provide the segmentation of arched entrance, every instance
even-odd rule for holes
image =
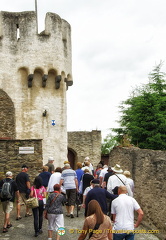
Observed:
[[[15,112],[14,105],[10,97],[1,89],[0,90],[0,139],[14,139],[15,137]]]
[[[71,168],[75,170],[76,166],[75,167],[76,163],[76,154],[74,150],[68,148],[68,160],[70,163]]]

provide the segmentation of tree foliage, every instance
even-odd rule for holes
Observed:
[[[113,134],[108,134],[103,140],[103,142],[101,146],[101,153],[104,154],[109,154],[112,149],[119,144],[117,143],[116,139],[117,138],[112,135]]]
[[[112,130],[118,134],[119,138],[127,134],[131,140],[131,144],[133,144],[141,148],[150,149],[166,150],[166,90],[165,73],[161,72],[162,61],[159,65],[157,65],[149,75],[149,83],[139,88],[135,89],[130,97],[125,101],[124,101],[120,107],[121,111],[121,117],[119,121],[121,128]]]

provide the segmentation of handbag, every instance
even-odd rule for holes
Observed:
[[[29,198],[26,202],[26,206],[29,208],[34,208],[39,207],[39,204],[36,192],[35,187],[34,189],[35,197]]]

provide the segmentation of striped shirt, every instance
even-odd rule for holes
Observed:
[[[63,185],[65,189],[65,190],[70,189],[76,189],[75,179],[77,179],[77,176],[75,171],[71,169],[66,169],[62,171],[61,179],[62,179],[64,180]]]

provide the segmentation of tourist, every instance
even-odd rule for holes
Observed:
[[[103,168],[102,164],[98,164],[97,168],[94,174],[94,176],[96,179],[100,179],[99,178],[100,173]]]
[[[49,193],[53,192],[54,190],[54,186],[55,184],[59,184],[61,177],[62,169],[59,167],[58,166],[55,170],[55,171],[51,176],[49,180],[47,191]]]
[[[90,167],[90,165],[89,161],[85,161],[84,164],[85,165],[81,168],[83,172],[84,171],[87,170],[85,169],[89,170],[90,174],[92,174],[92,170],[91,172],[89,165]]]
[[[77,175],[78,184],[78,188],[79,187],[82,176],[84,173],[85,172],[81,169],[82,167],[82,163],[81,162],[77,162],[76,166],[77,168],[75,171]]]
[[[19,191],[20,195],[19,196],[19,201],[17,203],[17,215],[16,220],[20,220],[22,217],[20,216],[21,208],[22,205],[26,205],[26,200],[29,198],[30,190],[30,184],[29,175],[27,174],[29,167],[25,164],[22,165],[22,170],[16,177],[16,181]],[[26,206],[26,212],[25,217],[33,216],[31,215],[33,214],[29,212],[29,208]]]
[[[54,187],[54,192],[49,195],[45,208],[44,213],[45,218],[48,219],[48,240],[52,240],[53,235],[53,231],[58,231],[58,228],[63,227],[64,227],[64,219],[62,206],[65,202],[65,198],[64,197],[61,193],[60,185],[59,184],[55,184]],[[59,240],[60,238],[60,234],[59,236],[57,232],[56,235],[56,240]]]
[[[109,177],[113,175],[114,173],[111,167],[109,166],[107,170],[107,172],[104,177],[104,180],[102,186],[104,188],[107,190],[107,185]]]
[[[88,206],[87,216],[84,222],[83,229],[83,230],[79,237],[78,236],[78,240],[82,240],[86,238],[86,237],[89,232],[89,238],[87,239],[96,240],[112,240],[112,226],[110,218],[104,214],[103,213],[101,208],[99,204],[96,200],[91,200],[88,205]],[[96,232],[94,231],[94,234],[92,230],[97,230],[96,231]]]
[[[43,217],[43,213],[44,207],[43,198],[46,198],[46,190],[44,186],[42,184],[42,178],[40,176],[36,176],[33,185],[31,188],[31,190],[30,197],[34,197],[38,198],[38,200],[39,206],[35,208],[32,209],[34,219],[34,223],[35,237],[36,237],[43,232],[42,229]]]
[[[82,177],[82,181],[81,179],[82,183],[82,194],[89,185],[90,187],[90,182],[94,179],[93,175],[92,175],[87,168],[86,170],[85,168],[84,173]]]
[[[127,181],[130,186],[131,189],[134,194],[134,182],[132,178],[131,180],[131,173],[130,172],[126,170],[126,171],[123,172],[123,174],[127,177]]]
[[[94,175],[94,168],[92,163],[91,162],[89,157],[87,157],[89,156],[85,157],[84,163],[87,162],[89,162],[89,168],[92,175]]]
[[[83,195],[82,207],[85,208],[85,200],[88,193],[92,188],[93,190],[93,185],[92,181],[94,180],[90,181],[90,186],[89,186],[84,190]]]
[[[122,231],[124,230],[125,231],[131,230],[131,233],[114,233],[113,235],[113,239],[116,240],[124,240],[122,239],[129,240],[134,240],[134,234],[132,231],[139,226],[142,220],[143,216],[143,212],[136,200],[132,197],[127,195],[127,190],[126,186],[119,186],[118,188],[118,192],[119,196],[114,200],[112,201],[111,212],[113,215],[114,226],[113,229],[117,231],[119,230]],[[135,210],[138,214],[137,220],[135,224],[134,223],[134,212]]]
[[[104,179],[106,172],[107,174],[108,166],[106,165],[104,165],[102,170],[101,171],[99,175],[100,185],[101,186],[102,186]]]
[[[6,178],[0,181],[1,197],[1,201],[4,214],[4,220],[3,231],[1,232],[5,233],[8,232],[8,229],[13,226],[12,225],[10,221],[10,213],[13,209],[13,203],[15,199],[15,193],[17,197],[17,203],[19,200],[19,191],[16,183],[13,179],[12,180],[13,176],[12,172],[8,171],[7,173],[6,171]],[[7,183],[11,184],[10,185],[8,189],[10,190],[8,193],[2,192],[3,188],[3,185]],[[5,188],[7,189],[6,186]],[[9,195],[7,194],[9,193]]]
[[[110,201],[114,200],[117,196],[109,193],[107,190],[100,187],[99,180],[97,179],[92,180],[91,182],[93,185],[93,189],[90,190],[87,195],[85,201],[85,216],[87,216],[88,203],[92,200],[95,200],[99,202],[97,203],[99,203],[104,214],[107,214],[108,210],[107,203],[107,199],[110,199]]]
[[[70,163],[69,165],[68,163],[64,165],[65,169],[62,172],[60,183],[60,185],[61,187],[63,183],[63,186],[66,192],[67,199],[66,208],[67,212],[66,216],[73,218],[74,218],[74,208],[76,201],[76,194],[78,191],[78,184],[76,172],[70,168]]]
[[[48,163],[44,166],[48,166],[48,172],[52,173],[50,174],[54,173],[54,169],[55,169],[53,162],[54,162],[54,158],[53,157],[49,157],[48,159]]]
[[[107,190],[111,193],[113,193],[113,189],[117,186],[124,185],[127,187],[128,194],[129,196],[133,196],[133,194],[131,190],[130,185],[128,184],[126,176],[123,173],[122,175],[123,171],[120,166],[121,165],[116,164],[112,169],[114,173],[113,175],[109,177],[107,185]]]
[[[43,186],[47,189],[49,180],[51,175],[50,171],[49,173],[48,170],[48,166],[43,166],[43,170],[39,175],[42,179]]]

